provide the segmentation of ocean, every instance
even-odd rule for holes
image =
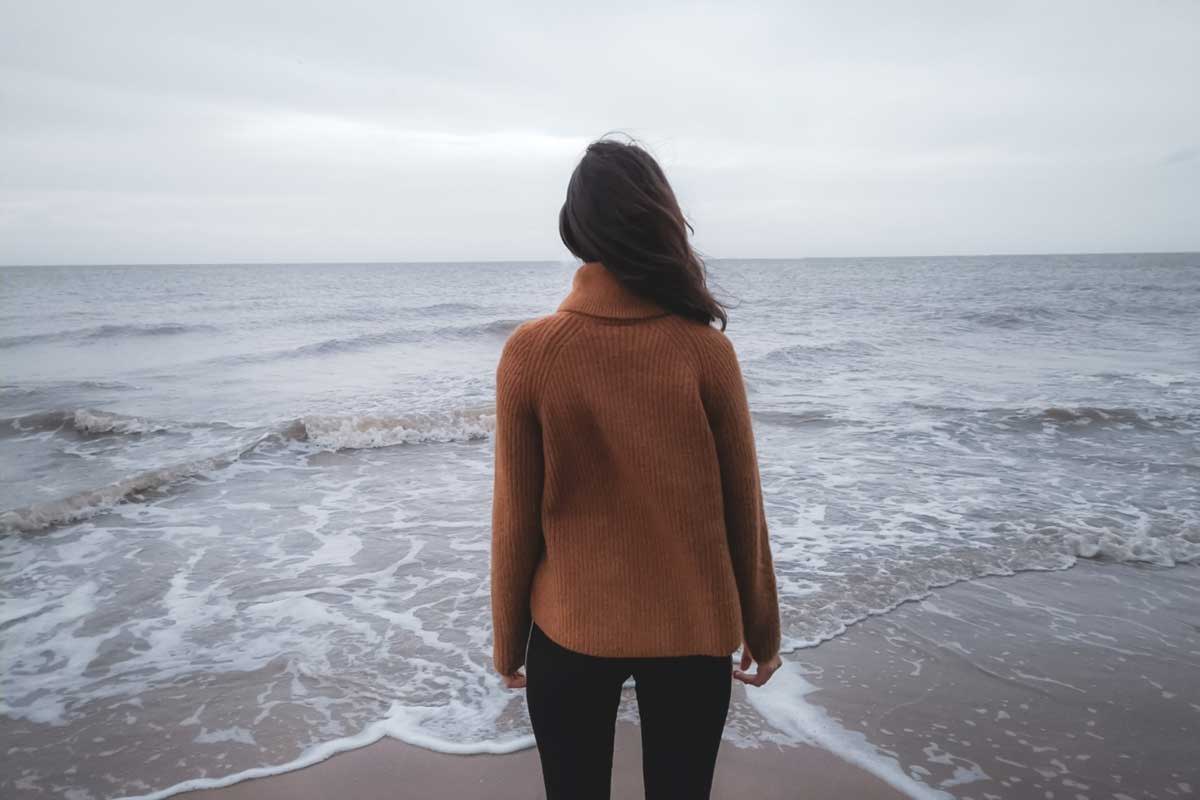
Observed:
[[[40,267],[0,269],[0,747],[6,755],[0,790],[4,797],[154,796],[305,764],[385,734],[448,753],[506,752],[533,744],[522,696],[503,691],[491,671],[488,561],[495,365],[505,338],[520,321],[552,312],[570,287],[573,263],[500,263]],[[1082,559],[1100,563],[1136,596],[1151,625],[1200,588],[1200,253],[709,262],[711,287],[731,303],[729,333],[741,361],[753,412],[788,658],[941,587],[1030,571],[1064,571]],[[731,746],[758,747],[788,739],[788,703],[801,708],[817,677],[775,688],[771,705],[735,700],[726,737]],[[1200,712],[1200,672],[1169,669],[1163,691]],[[917,783],[929,778],[894,749],[877,753]],[[1170,569],[1171,593],[1138,589]],[[975,611],[991,626],[1007,612]]]

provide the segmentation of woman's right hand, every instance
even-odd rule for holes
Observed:
[[[751,686],[763,686],[782,665],[781,657],[777,655],[767,663],[758,663],[754,674],[748,671],[754,659],[747,646],[743,645],[740,667],[733,670],[733,678]]]
[[[524,673],[518,671],[508,675],[502,674],[501,678],[506,688],[511,690],[516,689],[522,689],[527,687],[527,679]]]

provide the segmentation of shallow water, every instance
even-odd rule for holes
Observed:
[[[519,321],[551,311],[569,287],[573,267],[565,264],[454,264],[0,269],[0,629],[3,633],[0,747],[28,752],[27,766],[3,774],[0,789],[38,796],[73,788],[97,796],[151,792],[191,779],[291,761],[310,747],[351,736],[386,718],[391,734],[451,750],[505,749],[530,743],[522,702],[499,689],[489,670],[487,559],[494,368],[504,338]],[[1167,566],[1200,558],[1200,255],[713,262],[716,287],[740,299],[729,326],[750,391],[789,649],[837,636],[847,625],[950,582],[1024,569],[1064,569],[1079,556]],[[748,745],[780,735],[754,711],[735,707],[728,738]]]

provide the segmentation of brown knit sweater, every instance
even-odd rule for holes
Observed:
[[[564,648],[599,656],[730,655],[744,640],[757,662],[771,660],[780,648],[780,629],[775,580],[749,410],[737,356],[728,338],[718,329],[677,316],[627,290],[602,264],[592,262],[577,269],[571,291],[554,314],[521,324],[507,340],[497,370],[497,387],[491,576],[495,669],[509,675],[523,664],[531,619]]]

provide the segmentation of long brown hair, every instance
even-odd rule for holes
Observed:
[[[707,289],[705,265],[688,241],[693,229],[685,218],[667,178],[655,159],[636,143],[603,138],[590,144],[571,177],[559,218],[559,233],[568,250],[585,262],[600,262],[630,291],[651,300],[672,313],[707,324],[718,320],[723,331],[729,318],[725,308]]]

